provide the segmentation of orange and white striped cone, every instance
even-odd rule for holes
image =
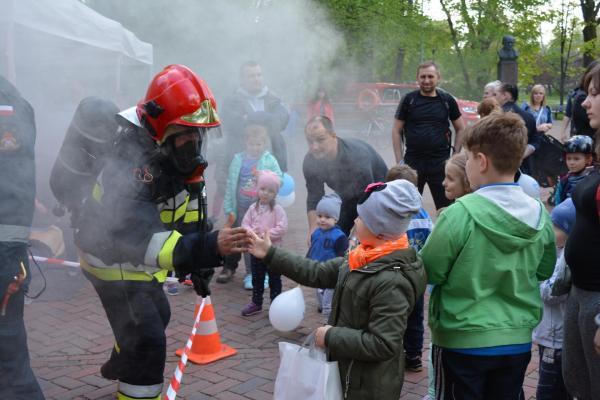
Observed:
[[[213,308],[210,296],[206,296],[205,303],[200,316],[200,322],[197,330],[193,338],[191,350],[188,355],[189,361],[198,364],[207,364],[236,354],[237,350],[222,343],[218,331]],[[196,317],[203,299],[198,296],[194,316]],[[184,348],[176,350],[176,355],[181,356],[185,349]]]

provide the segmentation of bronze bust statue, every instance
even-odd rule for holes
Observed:
[[[515,38],[510,35],[504,35],[502,41],[503,47],[498,51],[498,55],[501,61],[515,61],[518,57],[518,51],[514,48]]]

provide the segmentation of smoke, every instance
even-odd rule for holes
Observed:
[[[3,0],[4,11],[0,17],[0,74],[10,79],[34,108],[37,128],[36,157],[37,198],[48,208],[43,215],[37,215],[33,226],[47,226],[57,222],[51,211],[56,201],[49,188],[50,172],[76,109],[81,100],[89,96],[101,97],[114,102],[122,109],[133,105],[144,96],[146,88],[153,75],[169,64],[178,63],[188,65],[209,84],[219,104],[239,86],[239,66],[249,59],[261,64],[265,84],[291,108],[312,97],[317,86],[347,79],[352,66],[340,58],[344,46],[342,35],[336,31],[323,8],[314,1],[268,0],[232,0],[227,2],[174,0],[167,2],[160,0],[137,1],[67,0],[56,2],[49,0]],[[64,229],[69,227],[65,218],[60,225]],[[65,230],[65,239],[72,236]]]
[[[116,31],[115,22],[95,23],[96,12],[77,1],[63,1],[59,8],[49,4],[45,7],[32,0],[15,1],[7,0],[8,11],[4,15],[7,40],[0,43],[0,49],[11,65],[0,65],[0,73],[12,80],[35,109],[38,134],[36,149],[39,197],[50,206],[54,201],[48,190],[48,175],[78,102],[88,96],[103,97],[115,102],[121,109],[132,105],[144,95],[146,87],[152,76],[168,64],[181,63],[189,66],[207,82],[215,94],[219,105],[239,84],[239,67],[244,61],[253,60],[261,63],[265,84],[288,104],[303,102],[320,83],[336,81],[336,72],[329,68],[343,46],[343,39],[327,19],[326,12],[313,1],[235,0],[225,2],[176,0],[168,2],[153,0],[145,1],[142,6],[139,1],[83,1],[87,5],[106,17],[120,23],[140,39],[153,45],[154,64],[150,65],[107,48],[102,42],[124,34]],[[67,37],[54,34],[58,26],[66,27]],[[347,75],[348,64],[336,62],[344,68],[339,75]],[[134,53],[129,43],[125,43],[124,52]]]
[[[181,63],[189,66],[206,80],[215,93],[218,101],[235,89],[238,83],[239,67],[244,61],[253,60],[261,64],[266,84],[279,95],[288,100],[317,86],[320,80],[329,80],[335,72],[329,69],[332,60],[338,55],[343,43],[341,35],[332,27],[323,8],[313,1],[235,0],[224,2],[174,0],[165,5],[163,1],[145,1],[142,17],[139,2],[130,0],[111,5],[101,1],[95,1],[90,4],[106,16],[121,22],[143,40],[153,44],[155,53],[155,72],[172,63]]]

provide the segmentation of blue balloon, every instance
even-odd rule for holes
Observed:
[[[295,191],[295,184],[294,180],[289,174],[285,173],[284,172],[282,182],[283,182],[278,194],[280,196],[287,196]]]

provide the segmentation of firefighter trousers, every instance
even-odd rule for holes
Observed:
[[[8,302],[5,315],[0,317],[0,399],[23,400],[43,400],[44,396],[30,366],[26,332],[23,319],[24,299],[24,284],[19,291],[11,295]],[[0,301],[2,301],[8,285],[19,271],[21,261],[28,269],[27,247],[26,243],[0,242]]]
[[[103,366],[101,372],[105,378],[117,380],[126,385],[120,385],[119,391],[124,392],[121,387],[137,388],[142,388],[142,392],[150,394],[150,387],[160,387],[162,392],[163,376],[166,357],[166,338],[165,331],[170,318],[170,309],[168,301],[162,289],[162,284],[156,280],[150,281],[103,281],[84,271],[85,276],[90,280],[99,296],[115,337],[116,342],[110,358]],[[133,393],[124,393],[133,398],[138,397]],[[155,398],[147,394],[146,398]]]

